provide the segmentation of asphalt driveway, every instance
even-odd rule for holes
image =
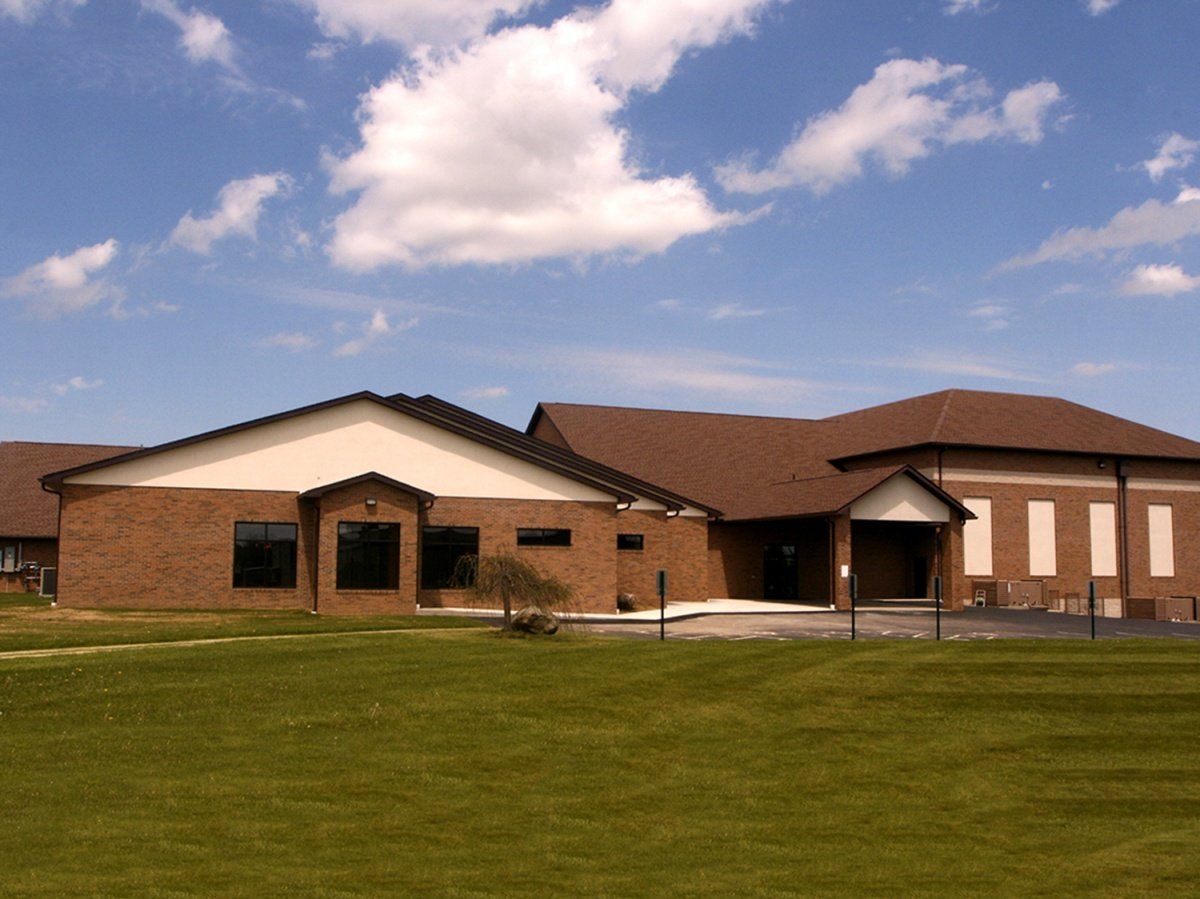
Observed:
[[[852,630],[849,612],[735,615],[711,615],[666,623],[667,638],[693,640],[716,639],[740,640],[849,639]],[[942,613],[942,639],[983,640],[1010,638],[1089,639],[1090,631],[1089,617],[1039,611],[989,608],[970,608],[961,613]],[[931,610],[870,610],[857,613],[857,639],[933,639],[935,635],[935,613]],[[1096,618],[1096,639],[1155,638],[1180,638],[1200,641],[1200,624]],[[589,624],[587,632],[646,639],[659,637],[658,623]]]

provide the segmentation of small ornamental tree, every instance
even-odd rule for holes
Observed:
[[[569,602],[574,596],[573,588],[556,577],[543,575],[527,562],[513,554],[504,553],[490,556],[461,556],[456,566],[454,578],[456,585],[471,591],[476,605],[494,607],[498,604],[503,608],[505,629],[511,628],[514,604],[521,608],[530,607],[547,614]]]

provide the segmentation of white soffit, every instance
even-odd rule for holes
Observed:
[[[851,520],[941,523],[950,521],[950,509],[945,502],[923,487],[909,476],[899,473],[870,491],[851,505]]]
[[[68,484],[301,492],[373,471],[443,497],[546,500],[613,501],[613,496],[476,441],[369,400],[363,399],[317,410],[66,478]]]

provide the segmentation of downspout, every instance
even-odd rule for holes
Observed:
[[[321,506],[319,497],[315,503],[316,519],[314,534],[312,556],[313,554],[312,575],[312,614],[318,614],[319,576],[319,563],[321,543]]]
[[[56,607],[61,589],[61,553],[62,541],[61,537],[62,519],[62,495],[60,491],[48,488],[44,481],[39,483],[43,491],[55,494],[58,498],[56,518],[55,576],[55,594],[51,602],[52,607]]]
[[[937,483],[938,487],[943,489],[943,465],[944,447],[939,447],[937,451]]]
[[[1119,580],[1121,606],[1123,615],[1126,602],[1130,593],[1130,575],[1128,529],[1128,494],[1126,462],[1118,457],[1115,461],[1118,493],[1119,521],[1118,532],[1119,536],[1121,567],[1121,576]]]

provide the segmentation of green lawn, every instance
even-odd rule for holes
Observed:
[[[304,611],[261,612],[255,611],[124,611],[52,608],[47,600],[26,594],[0,595],[0,651],[188,640],[201,638],[398,629],[485,627],[479,621],[454,617],[376,616],[316,616]]]
[[[0,881],[6,894],[233,895],[303,894],[572,895],[1194,895],[1200,866],[1200,655],[1189,645],[1155,642],[833,643],[657,642],[574,637],[533,640],[503,639],[489,631],[458,631],[144,649],[77,657],[0,662]]]

